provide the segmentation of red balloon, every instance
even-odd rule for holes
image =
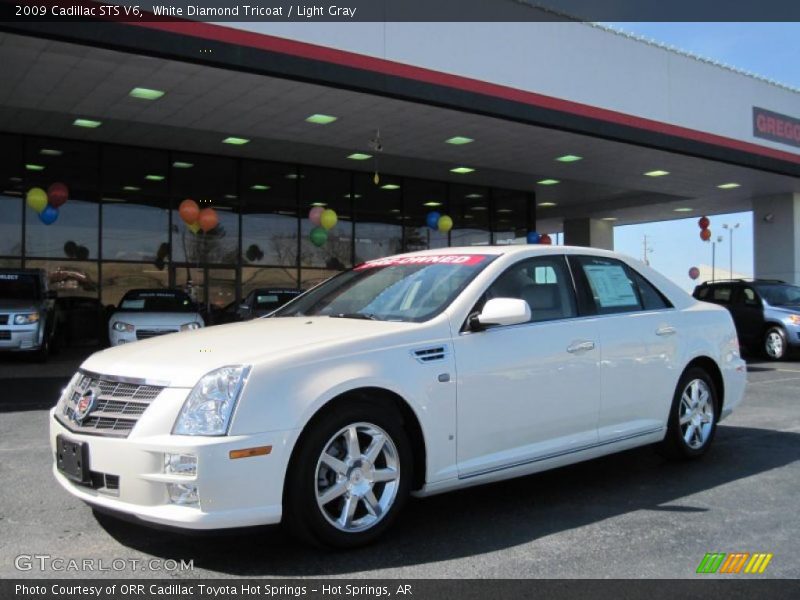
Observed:
[[[58,208],[64,204],[65,204],[68,198],[69,191],[66,185],[60,182],[57,182],[50,185],[47,191],[48,203],[55,208]]]
[[[708,229],[704,229],[700,231],[700,236],[701,240],[705,241],[709,241],[711,237],[711,231]]]
[[[691,267],[688,272],[689,276],[692,280],[697,280],[700,275],[700,270],[696,267]]]
[[[189,224],[197,222],[200,214],[200,210],[198,205],[194,200],[186,199],[179,204],[179,215],[185,223]]]
[[[698,224],[701,230],[707,229],[709,227],[710,221],[705,215],[698,220]]]
[[[205,208],[200,210],[198,220],[200,227],[206,233],[214,229],[218,224],[218,216],[216,212],[213,208]]]
[[[541,235],[538,243],[541,244],[547,245],[551,245],[552,241],[549,235],[548,234],[544,234],[542,235]]]

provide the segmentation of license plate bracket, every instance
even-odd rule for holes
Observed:
[[[91,484],[89,456],[89,449],[87,444],[83,442],[76,442],[69,439],[62,435],[58,435],[56,441],[56,457],[58,470],[68,478],[80,484]]]

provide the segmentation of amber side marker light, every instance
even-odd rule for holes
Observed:
[[[250,457],[267,455],[271,453],[272,447],[270,446],[261,446],[263,447],[258,447],[236,450],[231,450],[229,453],[229,459],[236,459]]]

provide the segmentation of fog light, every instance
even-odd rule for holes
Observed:
[[[197,486],[193,484],[181,484],[169,483],[167,485],[167,489],[171,503],[184,506],[191,506],[199,504],[199,496]]]
[[[197,456],[186,454],[180,454],[166,453],[164,459],[164,473],[185,476],[196,476],[197,472]]]

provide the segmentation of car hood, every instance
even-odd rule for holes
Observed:
[[[800,314],[800,305],[783,305],[777,306],[772,304],[769,309],[773,312],[787,315],[794,314]]]
[[[31,312],[39,310],[41,308],[43,301],[31,300],[6,300],[0,299],[0,312],[8,313],[9,312]]]
[[[325,317],[289,317],[261,319],[177,333],[113,347],[90,356],[81,367],[96,373],[168,382],[171,387],[191,387],[207,372],[223,366],[237,364],[255,365],[273,359],[290,357],[299,360],[324,347],[377,337],[408,330],[414,324]]]
[[[177,328],[181,325],[192,322],[204,322],[198,313],[186,312],[148,312],[126,311],[116,311],[111,317],[110,322],[121,321],[139,327],[166,327],[171,326]]]

